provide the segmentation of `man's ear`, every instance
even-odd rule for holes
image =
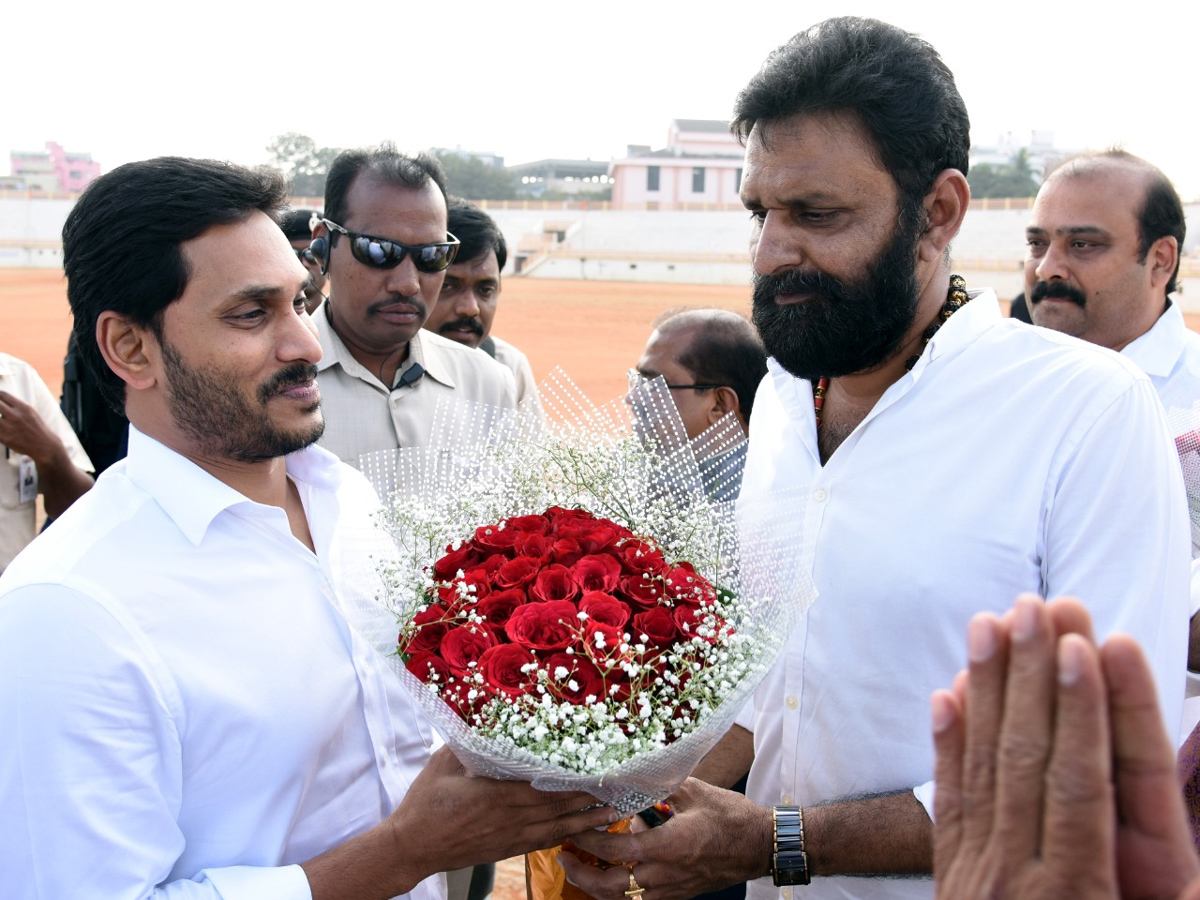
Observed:
[[[1147,261],[1150,267],[1151,284],[1156,288],[1165,288],[1174,274],[1179,258],[1179,249],[1177,240],[1174,236],[1166,235],[1161,237],[1152,244],[1147,253]]]
[[[158,342],[146,328],[136,325],[123,315],[111,310],[104,310],[99,316],[96,325],[96,337],[99,349],[108,366],[133,389],[142,390],[153,386],[157,380],[159,352]]]
[[[959,231],[970,201],[970,190],[966,177],[956,169],[946,169],[941,172],[922,202],[926,218],[925,227],[919,242],[919,258],[926,262],[933,262],[942,258],[946,249]]]
[[[714,424],[731,411],[737,413],[739,409],[739,401],[735,390],[727,385],[713,389],[713,401],[708,413],[709,425]]]

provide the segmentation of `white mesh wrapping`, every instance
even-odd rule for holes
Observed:
[[[731,501],[740,482],[746,439],[732,414],[690,442],[663,379],[633,384],[627,396],[597,407],[557,369],[539,388],[540,403],[505,411],[459,401],[438,406],[431,449],[405,449],[364,456],[361,467],[386,503],[382,524],[396,543],[397,557],[381,562],[384,596],[349,613],[359,629],[382,653],[465,765],[480,775],[529,781],[543,790],[583,789],[627,815],[669,795],[729,727],[773,662],[797,618],[814,599],[811,540],[803,528],[806,490],[791,491],[737,515]],[[449,545],[470,537],[478,527],[516,515],[538,514],[552,506],[584,509],[654,538],[670,559],[690,561],[701,575],[740,598],[742,614],[734,624],[739,634],[750,636],[752,666],[718,706],[704,714],[693,731],[668,746],[638,755],[600,772],[582,775],[546,762],[504,740],[484,738],[405,668],[395,649],[398,623],[409,621],[423,600],[429,570]]]
[[[1187,494],[1191,525],[1193,558],[1200,558],[1200,400],[1188,408],[1171,407],[1167,412],[1168,427],[1174,439],[1180,462]]]

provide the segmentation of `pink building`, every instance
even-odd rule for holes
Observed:
[[[80,192],[93,180],[101,174],[100,164],[92,159],[90,154],[66,152],[57,142],[46,141],[45,150],[27,152],[15,151],[11,153],[11,176],[24,180],[26,189],[50,192]]]
[[[610,163],[609,174],[613,184],[612,202],[615,207],[669,210],[705,209],[741,209],[739,194],[743,163],[743,150],[736,138],[729,132],[727,123],[719,121],[676,119],[669,125],[666,149],[650,151],[648,147],[630,147],[628,157]]]

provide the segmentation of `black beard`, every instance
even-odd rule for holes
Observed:
[[[1039,280],[1035,282],[1029,297],[1030,304],[1036,304],[1047,298],[1060,298],[1069,300],[1082,308],[1086,308],[1086,295],[1080,290],[1061,281],[1049,282]]]
[[[915,272],[916,249],[919,236],[915,217],[903,215],[891,241],[858,282],[847,284],[824,272],[792,270],[779,275],[755,275],[752,318],[768,353],[787,371],[799,378],[839,377],[875,368],[894,354],[914,323],[920,294]],[[809,298],[797,304],[778,305],[775,296],[791,293],[809,293]]]
[[[239,382],[213,367],[189,368],[172,345],[162,340],[164,366],[168,379],[168,403],[173,420],[205,453],[243,462],[258,462],[277,458],[307,447],[319,439],[324,430],[324,421],[320,418],[307,429],[293,432],[282,431],[271,425],[266,406],[279,390],[315,379],[317,372],[316,366],[297,362],[281,370],[258,386],[254,393],[259,408],[252,407]]]

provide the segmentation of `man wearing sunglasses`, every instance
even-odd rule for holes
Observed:
[[[322,273],[329,276],[330,296],[314,318],[324,354],[318,368],[327,426],[321,444],[354,466],[365,453],[421,445],[430,443],[434,411],[440,398],[457,397],[505,409],[516,404],[512,372],[483,353],[420,329],[438,300],[448,266],[453,262],[460,242],[448,231],[444,176],[437,161],[424,153],[410,158],[386,143],[377,148],[349,150],[337,156],[327,176],[324,215],[314,226],[311,250]]]

